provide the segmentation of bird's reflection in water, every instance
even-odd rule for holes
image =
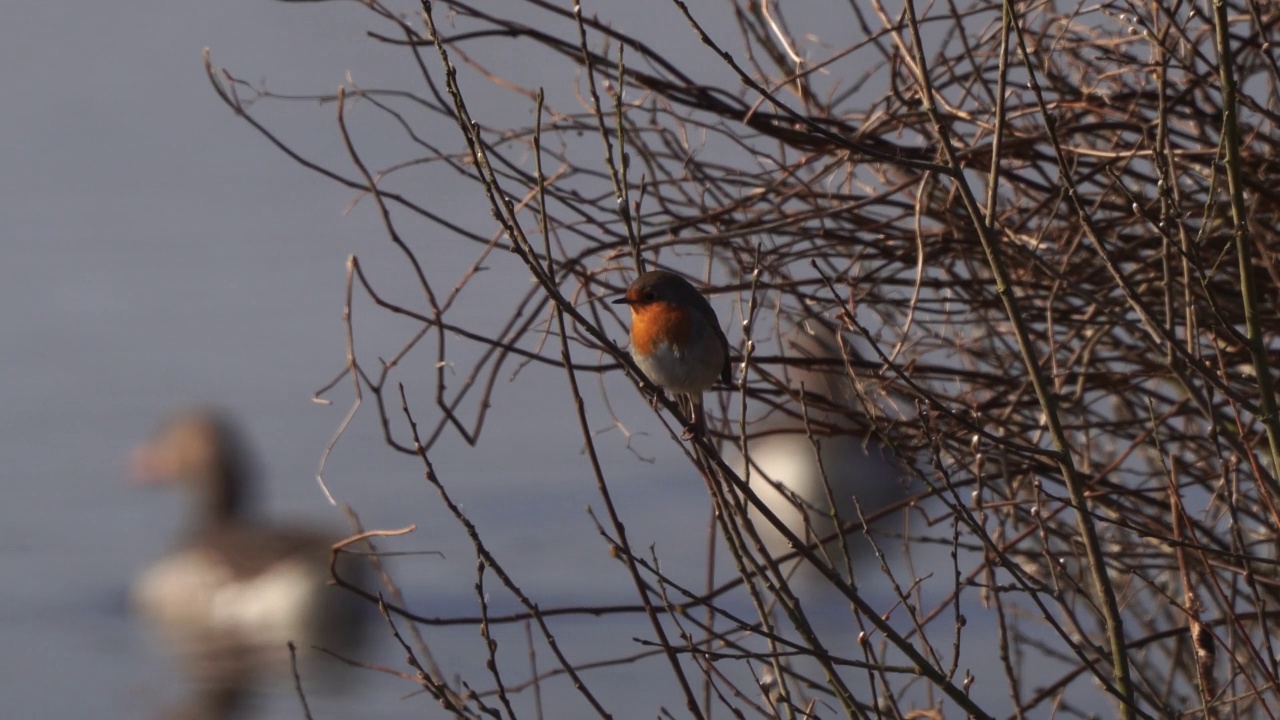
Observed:
[[[889,514],[866,533],[859,527],[839,539],[838,529],[875,512],[907,497],[903,468],[893,454],[870,438],[864,418],[860,418],[853,385],[847,375],[836,338],[830,330],[811,321],[784,337],[783,355],[795,361],[778,380],[795,396],[803,389],[804,403],[782,397],[780,407],[748,426],[747,463],[734,439],[722,448],[725,459],[767,507],[799,539],[812,545],[819,560],[840,576],[866,584],[875,571],[863,572],[876,558],[867,535],[877,538],[877,546],[891,554],[895,542],[882,533],[902,516]],[[772,558],[793,557],[780,565],[801,603],[806,626],[830,647],[850,647],[857,642],[858,624],[850,621],[849,600],[809,562],[797,556],[794,548],[760,511],[749,505],[747,516]],[[823,672],[814,659],[800,655],[778,662],[788,680],[784,685],[794,707],[807,708],[814,697],[799,678],[821,678]],[[783,690],[770,663],[761,668],[760,687],[768,703],[782,715]],[[775,626],[783,636],[796,636],[788,619],[779,612],[774,615]],[[846,675],[845,682],[856,683],[865,676]]]
[[[191,686],[185,700],[165,713],[165,718],[214,719],[244,716],[256,690],[292,681],[292,665],[288,642],[296,646],[298,667],[308,693],[339,690],[356,670],[312,648],[323,647],[345,657],[355,657],[371,608],[357,595],[331,583],[331,548],[342,533],[272,524],[253,517],[250,511],[254,477],[246,448],[228,417],[209,408],[194,408],[175,413],[133,457],[133,475],[139,483],[181,486],[192,498],[191,516],[177,547],[145,571],[135,584],[133,602],[145,625],[169,657],[179,663]],[[366,561],[345,552],[339,557],[338,574],[365,588]]]

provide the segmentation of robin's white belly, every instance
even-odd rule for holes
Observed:
[[[697,345],[680,346],[665,343],[656,345],[654,352],[647,355],[632,353],[636,363],[649,379],[670,392],[695,395],[712,386],[719,375],[723,362],[723,355],[719,346],[701,347]]]

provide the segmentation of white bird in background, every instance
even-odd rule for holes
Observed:
[[[748,478],[753,491],[796,536],[811,542],[834,534],[841,523],[857,522],[859,504],[865,516],[905,496],[903,472],[890,452],[868,437],[865,429],[854,428],[845,412],[822,408],[832,406],[854,409],[853,386],[840,363],[825,367],[787,367],[786,379],[790,388],[816,398],[807,404],[812,431],[820,452],[807,434],[803,418],[777,413],[748,427],[751,464],[749,473],[736,443],[725,443],[724,456],[741,477]],[[787,357],[840,361],[842,357],[836,338],[827,327],[808,322],[784,338]],[[793,552],[785,537],[753,509],[748,514],[770,554],[776,558]],[[865,555],[868,547],[860,531],[846,536],[851,555]],[[838,541],[833,540],[824,546],[837,569],[845,567]],[[805,412],[797,403],[789,408],[796,416]]]

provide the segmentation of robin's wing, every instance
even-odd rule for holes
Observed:
[[[699,292],[697,295],[699,308],[703,316],[713,327],[718,341],[723,352],[724,361],[720,371],[720,379],[727,385],[732,385],[731,365],[728,340],[721,326],[714,310],[708,299]]]
[[[731,364],[729,350],[729,344],[725,334],[717,322],[715,326],[716,333],[721,346],[724,352],[724,363],[721,369],[720,378],[727,385],[732,385],[732,379]]]

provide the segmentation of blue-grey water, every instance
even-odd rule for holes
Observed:
[[[18,4],[7,9],[0,36],[0,292],[0,457],[5,458],[5,497],[0,512],[0,691],[7,717],[147,718],[176,697],[181,678],[142,639],[126,602],[131,578],[162,553],[182,521],[182,498],[126,486],[123,459],[166,411],[187,401],[216,402],[243,419],[265,469],[269,513],[342,525],[314,482],[317,461],[352,400],[347,383],[332,392],[333,406],[315,405],[310,395],[344,367],[342,312],[345,258],[355,253],[395,286],[402,271],[368,202],[347,213],[353,194],[299,168],[251,131],[215,98],[202,72],[201,49],[211,47],[215,63],[286,92],[332,92],[344,77],[388,76],[391,54],[364,39],[365,13],[353,3],[286,4],[257,0]],[[631,581],[600,539],[583,507],[601,507],[560,372],[529,366],[515,383],[501,379],[482,446],[475,450],[453,435],[440,443],[431,459],[506,567],[542,607],[633,601]],[[441,616],[476,613],[474,556],[467,538],[443,510],[417,462],[387,449],[368,405],[334,451],[325,475],[335,496],[357,508],[368,528],[419,527],[414,535],[385,543],[388,549],[444,553],[397,558],[391,566],[416,612]],[[625,383],[610,381],[616,411],[642,432],[631,444],[654,463],[639,461],[616,431],[600,436],[601,452],[635,547],[654,546],[671,569],[700,567],[708,510],[704,489],[645,404]],[[353,695],[311,698],[317,718],[430,716],[435,705],[402,680],[366,671]],[[683,706],[661,664],[595,671],[590,677],[621,717],[648,717]],[[640,618],[570,620],[555,624],[558,640],[577,661],[608,657],[652,632]],[[484,658],[475,628],[425,629],[437,660],[448,674],[482,678]],[[342,162],[331,112],[310,107],[268,115],[319,156]],[[390,356],[415,327],[364,307],[359,326],[368,353]],[[500,310],[528,286],[517,262],[495,257],[491,295],[473,311]],[[474,207],[475,226],[494,230],[478,192],[462,185],[429,188],[427,203],[449,204],[456,216]],[[476,247],[437,242],[431,270],[442,283],[473,259]],[[561,680],[543,695],[551,717],[587,717],[590,707]],[[516,683],[524,678],[523,628],[501,628],[499,649]],[[424,421],[433,422],[428,358],[420,377],[401,376]],[[384,636],[364,658],[407,673],[401,652]],[[282,692],[265,700],[261,717],[301,717],[296,698]],[[501,610],[515,607],[490,574],[489,592]],[[596,430],[610,425],[597,399],[590,402]],[[1002,684],[979,685],[974,692],[1001,699]],[[968,619],[974,636],[985,620],[977,613]],[[539,666],[553,666],[543,648]]]

